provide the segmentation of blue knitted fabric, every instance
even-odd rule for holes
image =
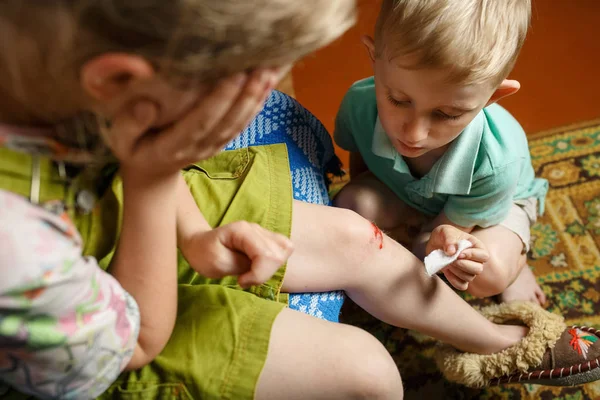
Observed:
[[[292,98],[278,91],[273,91],[262,110],[243,133],[229,144],[226,149],[231,150],[245,147],[279,143],[285,143],[288,147],[294,199],[316,204],[330,205],[330,201],[325,177],[328,172],[334,172],[339,163],[335,155],[331,137],[318,119]],[[322,293],[290,294],[289,308],[326,320],[338,322],[340,311],[346,295],[342,292],[328,292]]]

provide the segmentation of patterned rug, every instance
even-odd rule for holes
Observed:
[[[548,310],[565,315],[568,324],[573,323],[600,328],[600,285],[597,280],[600,275],[600,120],[585,124],[530,136],[530,148],[536,173],[550,181],[551,189],[547,198],[545,214],[532,229],[533,244],[529,262],[549,299]],[[482,390],[472,390],[446,382],[441,376],[432,360],[433,340],[417,333],[391,327],[373,319],[348,300],[342,315],[342,321],[365,328],[381,340],[396,360],[403,378],[407,399],[552,399],[579,400],[600,398],[600,382],[577,387],[557,388],[535,385],[508,385]],[[483,305],[489,302],[467,298],[472,304]]]

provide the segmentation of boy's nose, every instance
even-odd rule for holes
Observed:
[[[419,144],[422,141],[427,138],[428,134],[428,126],[421,120],[416,118],[404,124],[403,131],[403,140],[407,145],[411,146]]]

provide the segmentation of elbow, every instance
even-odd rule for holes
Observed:
[[[152,360],[143,350],[137,343],[133,355],[126,367],[124,371],[130,371],[139,369],[149,364]]]
[[[126,367],[125,370],[126,371],[138,370],[151,363],[154,359],[161,351],[148,351],[142,347],[138,341],[134,350],[133,355]]]
[[[146,330],[143,325],[140,328],[139,336],[131,358],[125,369],[128,370],[137,370],[149,364],[162,352],[168,341],[173,328],[169,329],[168,333],[161,334],[155,329],[146,328]],[[148,332],[148,334],[144,334],[144,330]]]

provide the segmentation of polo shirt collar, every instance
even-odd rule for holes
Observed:
[[[485,125],[485,115],[481,111],[453,142],[444,154],[421,180],[426,180],[430,182],[430,192],[454,195],[464,195],[469,194],[478,153]],[[378,117],[375,125],[372,144],[372,152],[377,156],[395,161],[393,168],[397,173],[410,174],[410,170],[403,158],[396,150],[384,130]]]

